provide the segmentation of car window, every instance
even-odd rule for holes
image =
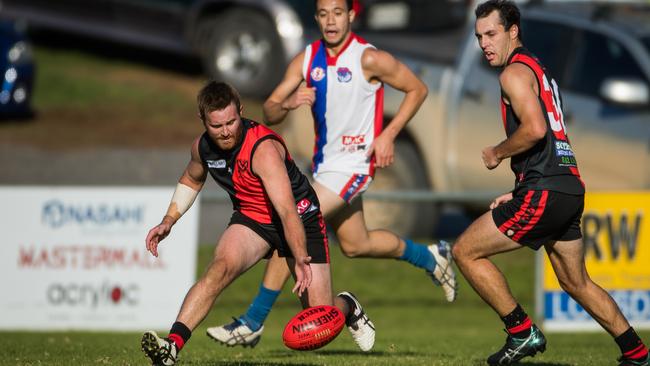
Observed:
[[[575,30],[567,26],[536,20],[522,20],[521,27],[522,41],[525,47],[537,57],[547,70],[548,75],[557,81],[562,86],[567,67],[567,60],[569,59],[573,41],[575,34]],[[484,69],[489,70],[495,74],[499,74],[501,70],[491,66],[483,56],[481,60],[481,65]]]
[[[615,77],[634,78],[647,81],[641,69],[634,58],[624,46],[616,40],[595,32],[585,32],[578,48],[572,74],[567,87],[572,90],[580,93],[592,96],[599,96],[601,86],[604,80]]]
[[[532,19],[528,20],[522,20],[522,32],[523,44],[534,54],[538,57],[541,62],[546,68],[549,75],[557,81],[559,85],[563,85],[567,67],[567,62],[570,58],[573,47],[573,41],[575,37],[575,29],[568,26],[555,23]]]
[[[317,28],[316,22],[314,17],[315,15],[315,4],[313,1],[297,0],[287,0],[286,3],[288,3],[296,12],[301,21],[303,26],[307,28]]]

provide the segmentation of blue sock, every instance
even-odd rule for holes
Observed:
[[[401,260],[406,261],[417,267],[424,269],[431,272],[435,269],[436,263],[435,259],[431,253],[426,246],[421,244],[415,243],[409,239],[405,239],[406,246],[403,255],[397,259]]]
[[[258,294],[251,305],[249,307],[246,313],[239,318],[252,330],[256,331],[261,328],[273,305],[281,291],[270,290],[266,288],[261,284]]]

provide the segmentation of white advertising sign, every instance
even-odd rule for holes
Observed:
[[[0,329],[52,330],[57,329],[114,330],[166,329],[174,320],[185,294],[195,279],[198,219],[198,200],[173,228],[171,234],[159,245],[159,257],[155,258],[145,249],[145,238],[149,229],[159,223],[166,211],[174,188],[68,187],[19,187],[5,186],[0,188],[0,258]]]

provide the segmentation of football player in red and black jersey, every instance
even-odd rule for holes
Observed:
[[[170,232],[172,227],[190,207],[205,183],[208,173],[229,194],[234,211],[229,225],[216,246],[213,258],[204,274],[189,290],[167,338],[162,338],[152,331],[144,332],[141,343],[143,350],[155,365],[174,365],[179,352],[190,337],[192,332],[209,312],[217,296],[235,279],[259,261],[277,251],[280,257],[285,257],[296,281],[292,291],[300,296],[303,307],[322,305],[337,305],[346,316],[346,322],[369,321],[354,295],[345,291],[333,299],[326,231],[317,196],[306,178],[299,170],[288,152],[282,139],[270,129],[253,121],[241,117],[242,108],[238,93],[230,85],[211,81],[201,90],[197,98],[200,117],[206,131],[193,142],[191,149],[191,158],[179,181],[168,210],[161,223],[150,230],[146,238],[146,246],[153,256],[158,256],[158,245]]]
[[[622,352],[619,365],[648,365],[648,350],[607,292],[593,282],[586,271],[580,222],[584,206],[584,187],[565,127],[560,92],[555,81],[536,57],[522,45],[519,9],[509,0],[490,0],[477,6],[475,29],[477,39],[486,59],[492,67],[503,68],[499,78],[501,89],[501,109],[507,138],[495,146],[490,146],[482,150],[483,162],[488,169],[494,169],[505,159],[509,158],[516,180],[512,191],[495,199],[490,206],[491,210],[479,218],[461,235],[453,248],[453,254],[459,268],[475,290],[498,314],[504,322],[508,335],[505,346],[487,359],[489,365],[507,365],[545,350],[547,340],[514,298],[503,275],[489,259],[492,255],[526,247],[536,250],[544,246],[561,286],[573,298],[614,337]]]

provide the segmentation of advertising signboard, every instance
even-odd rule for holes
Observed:
[[[593,280],[610,293],[632,325],[637,329],[650,329],[650,221],[648,217],[650,213],[650,192],[631,192],[627,193],[588,193],[586,197],[582,225],[587,270]],[[544,329],[562,331],[587,330],[601,329],[585,310],[562,290],[554,274],[553,269],[544,250],[538,252],[538,288],[537,295],[538,315],[543,318]]]
[[[167,327],[175,317],[184,295],[195,279],[198,215],[198,200],[194,205],[174,227],[171,234],[160,245],[158,258],[153,257],[145,248],[145,238],[149,229],[158,223],[166,211],[174,188],[56,187],[0,187],[0,200],[5,208],[0,211],[0,270],[3,280],[0,285],[0,329],[87,329],[136,330]]]

